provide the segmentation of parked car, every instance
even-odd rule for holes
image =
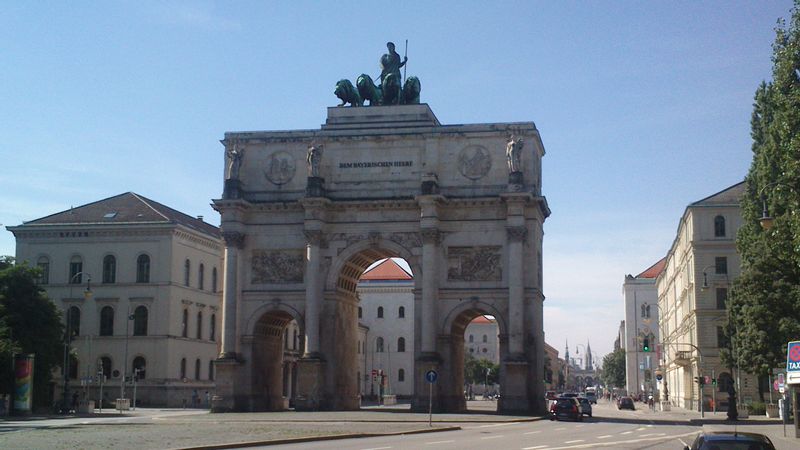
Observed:
[[[583,395],[591,402],[589,403],[597,404],[597,397],[595,392],[588,391]]]
[[[753,433],[723,431],[725,432],[704,432],[697,436],[691,447],[685,445],[684,450],[736,450],[740,449],[747,450],[775,450],[775,447],[768,437],[761,434]]]
[[[545,395],[545,399],[548,400],[555,400],[558,396],[556,392],[554,391],[547,391]]]
[[[550,420],[572,419],[578,421],[582,421],[582,416],[580,404],[576,397],[560,397],[553,401],[550,407]]]
[[[579,402],[581,409],[581,414],[587,416],[591,418],[592,416],[592,408],[591,403],[587,397],[576,397]]]
[[[635,410],[635,408],[633,400],[631,397],[620,397],[617,402],[617,406],[619,410],[626,409]]]
[[[577,397],[578,395],[577,393],[569,392],[559,395],[561,396],[559,397]]]

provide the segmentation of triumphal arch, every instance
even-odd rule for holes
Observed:
[[[442,125],[426,103],[329,107],[326,122],[317,130],[230,132],[225,134],[226,176],[223,197],[213,202],[220,214],[225,245],[222,349],[217,364],[217,391],[213,401],[213,411],[283,410],[283,329],[295,319],[304,337],[304,352],[297,365],[297,410],[349,410],[359,408],[357,368],[358,298],[355,287],[366,268],[383,257],[401,257],[408,262],[414,274],[414,410],[427,410],[429,388],[423,374],[435,369],[440,377],[433,387],[433,410],[455,412],[464,410],[464,328],[481,313],[495,316],[499,327],[501,364],[499,411],[538,413],[544,409],[543,383],[542,256],[543,224],[550,211],[541,191],[541,160],[545,149],[533,122]]]

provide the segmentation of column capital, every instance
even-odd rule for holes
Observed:
[[[443,236],[442,232],[436,228],[423,228],[420,233],[422,237],[423,244],[431,244],[438,245],[441,243]]]
[[[244,245],[244,240],[245,236],[243,233],[236,231],[223,231],[222,236],[226,247],[233,247],[241,249]]]
[[[508,240],[512,242],[525,242],[528,232],[527,228],[523,226],[507,226],[506,228]]]

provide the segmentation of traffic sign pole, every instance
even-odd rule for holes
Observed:
[[[426,372],[425,377],[426,380],[429,384],[429,427],[432,427],[432,388],[438,377],[438,373],[434,370],[430,370]]]

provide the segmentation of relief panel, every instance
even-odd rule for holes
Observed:
[[[448,247],[447,252],[447,260],[448,266],[447,277],[449,281],[502,281],[502,267],[501,263],[502,259],[501,246],[477,246],[475,247]]]
[[[303,250],[273,250],[257,249],[253,251],[251,263],[251,284],[280,284],[303,283],[305,263]]]

